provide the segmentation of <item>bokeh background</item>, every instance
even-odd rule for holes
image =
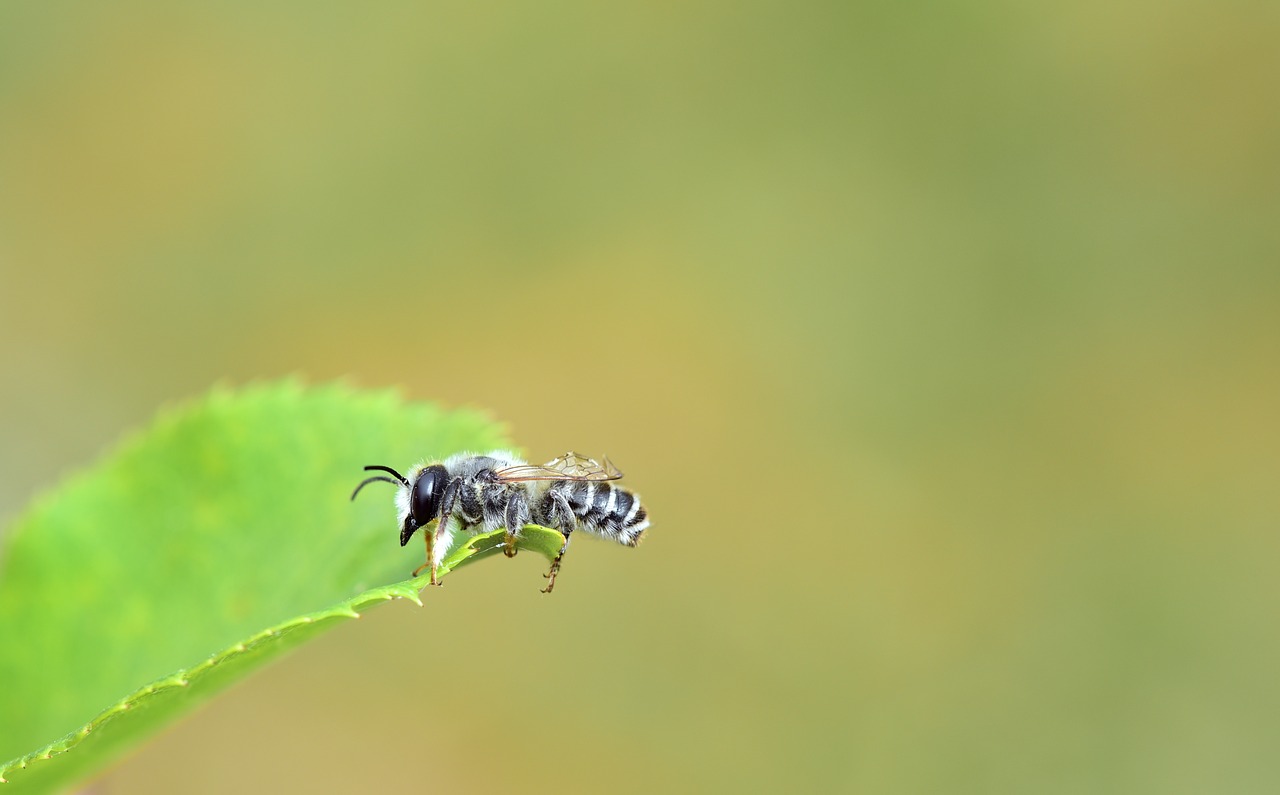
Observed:
[[[639,551],[579,540],[553,598],[539,597],[538,560],[475,566],[432,595],[428,608],[383,606],[246,681],[112,769],[94,792],[453,791],[1266,792],[1280,780],[1277,606],[1280,515],[1280,5],[1248,2],[631,3],[83,4],[6,1],[0,15],[0,514],[6,517],[164,406],[210,388],[287,375],[402,388],[409,397],[488,409],[536,459],[569,449],[610,453],[650,504],[655,526]]]

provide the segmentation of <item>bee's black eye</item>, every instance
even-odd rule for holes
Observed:
[[[440,506],[441,499],[449,478],[447,470],[442,465],[433,465],[423,470],[414,483],[411,496],[411,511],[414,519],[421,527],[437,517]]]

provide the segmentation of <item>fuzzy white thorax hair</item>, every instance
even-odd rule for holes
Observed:
[[[484,458],[490,458],[498,462],[497,468],[502,468],[508,466],[522,465],[526,462],[510,450],[496,450],[481,454],[470,452],[464,452],[453,455],[445,459],[442,463],[451,476],[465,476],[479,470],[479,466],[472,467],[467,465],[469,460]]]

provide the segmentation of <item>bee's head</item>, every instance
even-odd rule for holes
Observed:
[[[437,516],[445,487],[448,481],[448,472],[442,465],[434,465],[422,469],[412,482],[390,467],[379,465],[368,465],[365,470],[381,471],[393,475],[395,479],[379,475],[367,478],[357,486],[351,497],[353,501],[363,487],[373,482],[386,482],[403,486],[397,495],[397,503],[404,518],[400,538],[401,546],[405,545],[419,527],[424,526]]]
[[[437,464],[423,469],[414,481],[411,490],[409,503],[410,511],[406,521],[406,530],[411,519],[419,528],[437,517],[441,508],[443,493],[449,480],[449,475],[444,466]],[[409,538],[402,530],[402,546]]]

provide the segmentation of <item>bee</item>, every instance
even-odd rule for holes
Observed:
[[[650,524],[647,513],[636,493],[613,483],[624,476],[606,457],[603,463],[569,452],[542,465],[531,465],[508,451],[494,451],[483,455],[460,453],[437,463],[419,465],[405,476],[388,466],[370,464],[363,469],[388,473],[364,479],[351,495],[352,501],[367,484],[380,481],[395,484],[401,547],[407,544],[417,530],[422,528],[426,549],[426,562],[412,573],[415,577],[430,567],[432,585],[439,585],[436,573],[456,533],[490,532],[505,527],[504,555],[514,558],[518,536],[525,524],[533,523],[560,531],[565,540],[545,577],[548,581],[542,593],[551,593],[572,533],[577,530],[635,547]],[[435,532],[426,527],[435,520]]]

